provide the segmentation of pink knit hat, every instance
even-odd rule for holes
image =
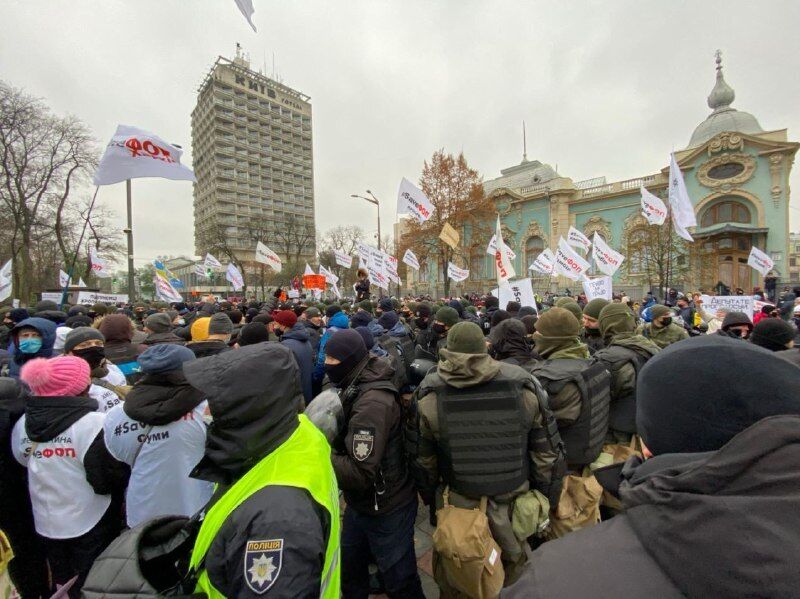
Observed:
[[[73,356],[62,356],[51,359],[38,358],[31,360],[22,366],[20,374],[20,379],[29,386],[33,394],[37,396],[78,396],[90,386],[90,369],[88,363],[83,359]]]

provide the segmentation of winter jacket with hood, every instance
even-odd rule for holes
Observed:
[[[192,350],[195,355],[198,359],[215,355],[229,351],[231,349],[226,342],[218,339],[210,339],[202,341],[191,341],[186,344],[186,347]]]
[[[571,599],[577,597],[648,597],[662,599],[726,597],[730,598],[760,597],[783,598],[797,597],[800,581],[797,559],[800,533],[800,416],[770,416],[742,431],[719,450],[707,453],[659,455],[642,463],[634,458],[621,467],[622,481],[617,490],[626,512],[612,519],[543,545],[536,550],[521,579],[500,595],[510,599]],[[601,481],[607,488],[611,487],[601,474]]]
[[[186,341],[182,338],[177,336],[173,331],[166,331],[168,332],[156,333],[149,333],[142,342],[142,344],[149,347],[153,345],[166,343],[171,344],[185,345]]]
[[[118,366],[125,376],[129,384],[133,384],[140,376],[141,370],[137,361],[138,357],[147,347],[132,343],[133,335],[133,325],[128,318],[120,314],[113,314],[103,318],[98,327],[105,338],[105,355],[107,360]]]
[[[24,414],[14,426],[12,437],[12,449],[17,460],[28,469],[29,489],[37,532],[45,537],[55,539],[70,539],[86,534],[98,524],[111,505],[111,494],[123,490],[129,477],[129,467],[111,456],[105,446],[102,429],[105,415],[96,411],[98,403],[89,396],[66,397],[34,397],[27,400]]]
[[[391,381],[394,375],[394,369],[388,359],[370,355],[340,384],[345,423],[340,437],[334,440],[332,460],[337,479],[348,506],[362,514],[371,515],[384,514],[406,505],[415,498],[416,493],[404,459],[401,407],[398,402],[396,389]],[[363,439],[365,435],[371,435],[372,443],[367,438],[365,447],[366,455],[358,453],[359,435]],[[383,493],[376,492],[377,488],[383,488]]]
[[[292,328],[283,332],[280,342],[291,349],[294,355],[300,371],[301,381],[301,386],[306,404],[310,402],[313,398],[312,385],[312,377],[314,369],[314,352],[309,339],[309,335],[305,327],[301,322],[297,322]]]
[[[205,455],[192,473],[193,477],[219,484],[220,495],[263,458],[287,440],[298,426],[298,413],[303,401],[299,372],[292,353],[287,347],[277,343],[259,343],[184,364],[184,372],[190,384],[205,394],[213,420],[207,432]],[[285,549],[282,555],[280,574],[270,588],[270,597],[318,597],[330,522],[327,512],[304,489],[270,484],[250,496],[229,515],[212,542],[206,555],[205,566],[212,584],[226,597],[259,597],[248,585],[248,573],[242,566],[248,539],[284,539]]]
[[[50,358],[53,354],[53,346],[55,342],[57,325],[49,320],[38,317],[31,317],[21,321],[12,329],[11,336],[13,342],[11,346],[12,354],[9,364],[9,377],[18,378],[21,367],[28,361],[34,358]],[[25,354],[19,351],[18,344],[18,334],[22,328],[31,328],[37,330],[42,338],[42,345],[40,350],[34,354]]]
[[[203,456],[206,436],[203,414],[206,407],[203,394],[187,382],[182,369],[156,374],[145,374],[129,392],[125,402],[108,411],[104,424],[105,443],[112,456],[131,467],[131,475],[126,494],[127,525],[132,527],[152,518],[165,515],[178,515],[191,516],[207,502],[213,490],[212,483],[189,478],[190,473]]]
[[[526,338],[526,331],[522,322],[516,319],[506,319],[494,327],[488,335],[488,340],[491,344],[491,353],[496,360],[517,365],[528,371],[536,362],[538,354],[532,352]]]
[[[315,324],[309,320],[301,321],[309,336],[309,341],[311,344],[315,357],[318,351],[323,331],[323,327]]]
[[[315,368],[313,375],[315,381],[320,382],[323,380],[325,373],[324,369],[325,353],[325,346],[332,335],[338,330],[349,328],[350,323],[348,317],[344,312],[341,311],[336,313],[329,319],[327,328],[320,341]]]

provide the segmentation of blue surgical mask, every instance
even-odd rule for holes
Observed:
[[[38,352],[42,347],[42,338],[25,338],[20,340],[18,344],[20,352],[26,354],[34,354]]]

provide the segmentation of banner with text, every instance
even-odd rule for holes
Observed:
[[[598,298],[605,299],[611,301],[612,299],[612,280],[611,276],[606,276],[590,279],[584,279],[582,282],[583,289],[588,301]]]
[[[349,255],[339,250],[335,250],[333,251],[336,263],[340,266],[347,268],[351,268],[352,264],[352,256]]]
[[[563,275],[572,280],[577,281],[581,279],[589,269],[589,263],[574,250],[562,237],[559,241],[555,256],[555,264],[554,273]]]
[[[401,181],[398,193],[397,206],[397,214],[409,214],[419,222],[422,223],[428,220],[431,216],[434,209],[433,205],[423,192],[404,177]]]
[[[730,311],[742,312],[748,315],[752,321],[754,312],[754,296],[712,296],[702,295],[703,307],[706,312],[713,314],[719,309],[724,308]]]
[[[419,270],[419,262],[415,254],[409,249],[407,249],[403,257],[402,261],[409,266],[415,269],[415,270]]]
[[[256,246],[255,257],[256,261],[271,267],[276,272],[280,273],[282,270],[282,261],[278,255],[264,244],[259,241]]]
[[[552,275],[555,267],[555,255],[549,248],[545,248],[537,257],[529,267],[529,270],[533,270],[542,274]]]
[[[458,267],[454,264],[452,262],[448,262],[448,277],[456,282],[460,282],[468,278],[469,274],[469,270]]]
[[[509,282],[500,288],[496,288],[491,291],[492,295],[498,298],[500,308],[504,309],[510,301],[519,302],[521,307],[527,306],[532,307],[538,312],[535,296],[532,286],[532,282],[530,278],[526,278]]]
[[[624,256],[620,253],[608,246],[604,240],[595,232],[593,236],[592,255],[597,266],[605,275],[613,276],[624,260]]]

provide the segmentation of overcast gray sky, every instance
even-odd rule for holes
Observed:
[[[354,223],[374,232],[374,208],[348,197],[369,188],[383,201],[382,218],[386,228],[393,221],[396,193],[401,176],[417,181],[424,160],[438,148],[459,152],[488,180],[521,160],[521,120],[527,122],[529,158],[549,163],[576,181],[602,175],[616,181],[654,172],[666,165],[669,151],[685,147],[695,126],[710,113],[704,101],[714,83],[714,50],[723,50],[726,80],[737,91],[734,107],[754,113],[765,130],[788,128],[790,140],[800,140],[800,1],[616,1],[360,0],[254,0],[256,35],[231,0],[3,0],[0,4],[0,78],[46,100],[56,113],[73,113],[88,123],[103,147],[119,123],[137,125],[185,147],[184,162],[191,164],[190,113],[195,103],[197,86],[218,54],[232,57],[237,41],[249,52],[254,66],[271,65],[273,51],[282,81],[312,97],[317,225],[323,231],[335,225]],[[137,265],[159,254],[193,254],[192,184],[141,179],[134,181],[134,224]],[[124,219],[124,184],[102,188],[98,199]],[[792,187],[800,188],[796,165]]]

